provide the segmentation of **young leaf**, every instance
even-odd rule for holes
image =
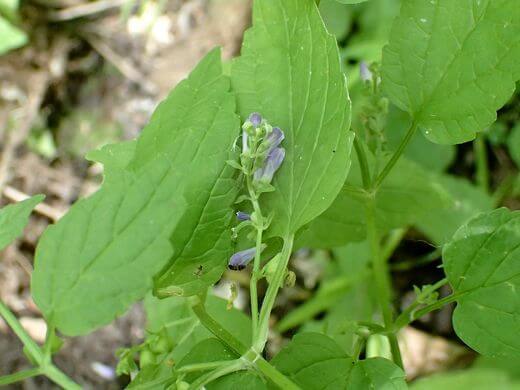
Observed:
[[[18,237],[22,235],[24,229],[27,224],[29,216],[36,205],[44,199],[44,195],[37,195],[15,204],[8,205],[0,209],[0,250],[3,249]]]
[[[437,245],[442,245],[449,241],[458,228],[481,212],[493,210],[493,199],[487,194],[479,188],[473,185],[466,179],[447,175],[439,175],[434,178],[450,195],[453,201],[441,208],[435,209],[431,209],[420,212],[416,224],[417,228],[420,230]]]
[[[378,389],[407,389],[404,377],[404,372],[387,359],[376,358],[355,362],[343,352],[341,348],[329,337],[316,333],[297,334],[290,343],[272,360],[272,364],[281,372],[292,379],[295,383],[308,390],[321,389],[365,389],[369,388]]]
[[[47,319],[66,335],[77,335],[109,322],[117,315],[122,314],[130,304],[144,296],[152,288],[152,277],[164,267],[168,271],[165,283],[188,276],[195,281],[191,292],[202,290],[217,280],[226,267],[227,252],[231,250],[231,238],[223,242],[232,214],[231,206],[234,199],[234,183],[226,176],[225,161],[229,159],[239,123],[234,111],[235,105],[228,80],[222,73],[219,50],[215,50],[206,56],[187,79],[179,84],[165,101],[161,103],[136,144],[131,142],[118,146],[111,146],[90,157],[107,163],[106,177],[102,187],[96,194],[75,204],[66,216],[44,234],[37,249],[33,282],[33,296]],[[197,259],[180,270],[172,271],[168,268],[187,252]]]
[[[518,319],[520,315],[520,308],[518,304],[518,291],[520,287],[520,211],[511,211],[501,208],[474,218],[456,232],[452,240],[443,249],[443,260],[445,271],[457,297],[458,304],[453,316],[453,322],[456,333],[469,346],[484,355],[520,358],[520,340],[518,336]]]
[[[295,232],[322,212],[330,205],[340,190],[349,170],[352,135],[349,131],[350,119],[350,102],[335,40],[325,29],[314,0],[257,0],[254,5],[253,26],[245,35],[241,55],[232,65],[232,85],[237,94],[239,111],[244,119],[253,111],[259,112],[272,124],[280,127],[285,133],[286,157],[274,180],[275,191],[262,197],[262,209],[267,214],[274,210],[275,215],[270,230],[272,235],[284,236]]]
[[[9,23],[5,18],[0,15],[0,37],[2,37],[0,44],[0,55],[2,55],[9,51],[23,46],[27,43],[28,39],[27,35],[23,31]]]
[[[431,0],[409,0],[402,3],[400,18],[395,21],[388,46],[384,48],[382,69],[383,89],[394,104],[411,114],[415,123],[424,130],[425,135],[434,142],[448,144],[460,143],[475,138],[475,133],[483,130],[496,120],[496,111],[505,104],[514,91],[516,82],[520,77],[520,63],[516,60],[520,55],[519,37],[520,33],[520,8],[515,0]]]
[[[376,195],[376,207],[378,219],[378,228],[383,232],[396,228],[414,224],[418,222],[419,216],[427,210],[443,209],[451,204],[450,196],[435,179],[432,174],[411,161],[401,158],[394,169],[380,187]],[[302,230],[295,245],[300,246],[327,248],[341,246],[349,242],[362,241],[366,236],[364,203],[366,194],[361,190],[362,183],[358,160],[354,155],[351,172],[346,184],[330,207],[322,214]],[[369,154],[369,164],[373,172],[375,164],[375,159]]]

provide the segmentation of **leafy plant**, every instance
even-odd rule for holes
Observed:
[[[453,301],[458,303],[452,320],[458,337],[482,355],[520,359],[518,339],[520,250],[520,213],[503,208],[495,209],[495,197],[466,181],[443,173],[454,159],[454,144],[472,140],[496,120],[496,113],[510,98],[520,77],[520,9],[514,0],[404,0],[378,64],[380,52],[371,55],[372,64],[360,63],[361,74],[352,80],[350,102],[344,59],[355,60],[363,50],[341,55],[334,37],[326,29],[316,3],[310,0],[255,0],[252,26],[245,34],[241,55],[233,60],[229,76],[223,73],[219,49],[211,51],[159,106],[137,140],[105,146],[87,157],[104,165],[105,177],[99,192],[77,202],[61,220],[43,233],[36,251],[32,293],[50,328],[43,349],[34,343],[3,304],[0,313],[20,337],[35,368],[0,378],[0,385],[43,374],[65,388],[79,387],[50,362],[59,336],[80,336],[108,323],[144,297],[149,334],[142,344],[120,350],[118,371],[134,378],[128,388],[198,389],[243,388],[326,389],[407,388],[398,341],[399,329]],[[295,275],[288,266],[292,253],[300,247],[331,249],[332,258],[316,295],[274,325],[279,332],[302,326],[290,342],[273,358],[266,361],[264,353],[271,328],[271,316],[279,290],[294,283]],[[410,227],[416,228],[441,249],[445,278],[415,289],[416,299],[399,314],[394,307],[389,258]],[[210,289],[227,270],[247,270],[250,263],[250,317],[211,295]],[[41,198],[3,209],[0,218],[3,246],[18,235],[29,211]],[[388,29],[382,28],[374,36],[364,35],[372,51],[381,47]],[[508,139],[512,159],[517,159],[517,129]],[[375,1],[357,7],[358,12],[391,5]],[[439,299],[438,289],[449,284],[454,293]],[[266,283],[266,295],[259,294],[259,283]],[[427,382],[419,382],[415,388],[428,388]]]

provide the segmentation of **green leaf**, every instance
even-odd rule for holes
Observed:
[[[326,336],[316,333],[296,334],[290,343],[272,360],[272,364],[282,373],[307,390],[320,389],[386,389],[407,389],[404,378],[404,372],[388,360],[380,358],[369,359],[362,361],[355,362],[343,352],[341,348],[331,339]]]
[[[520,389],[520,381],[512,378],[505,372],[497,369],[481,368],[471,368],[467,370],[442,373],[436,374],[419,380],[413,383],[409,388],[413,390],[432,390],[445,389],[472,390],[487,390],[491,389],[502,390],[516,390]]]
[[[37,195],[15,204],[8,205],[0,209],[0,250],[3,249],[18,237],[22,235],[24,229],[28,222],[29,217],[34,207],[44,199],[44,195]]]
[[[452,240],[444,247],[443,254],[444,269],[456,295],[458,304],[453,315],[453,325],[458,336],[472,348],[484,355],[520,358],[520,340],[518,336],[518,326],[520,315],[520,308],[518,304],[518,292],[520,285],[520,211],[512,212],[505,208],[501,208],[474,218],[456,232]]]
[[[322,18],[328,31],[335,36],[338,41],[343,40],[351,28],[353,15],[352,9],[344,5],[340,4],[335,0],[322,0],[319,5],[319,10]]]
[[[403,155],[410,160],[419,164],[428,171],[443,172],[453,163],[456,155],[456,148],[451,145],[440,145],[430,142],[417,132],[413,137],[405,150]],[[411,124],[410,118],[408,114],[391,105],[388,116],[385,134],[389,149],[396,150],[404,137]]]
[[[427,210],[437,210],[451,204],[449,196],[432,174],[411,161],[401,158],[381,186],[376,195],[376,209],[379,230],[383,232],[396,228],[412,225],[419,221],[419,216]],[[355,156],[349,178],[331,207],[301,231],[296,243],[298,247],[308,247],[327,248],[341,246],[349,242],[362,241],[366,236],[365,213],[364,206],[366,194],[361,189],[362,183],[358,160]],[[375,165],[375,159],[369,155],[369,164],[373,173]],[[382,161],[379,166],[384,166]]]
[[[395,21],[388,46],[384,48],[382,76],[383,89],[395,105],[411,114],[415,123],[423,129],[427,138],[436,143],[453,144],[474,139],[476,132],[482,131],[496,120],[496,111],[505,104],[514,91],[516,82],[520,77],[520,64],[517,60],[520,55],[518,40],[520,33],[520,8],[515,0],[435,0],[431,1],[417,0],[403,1],[400,17]]]
[[[520,169],[520,124],[517,124],[513,129],[510,134],[508,140],[508,147],[510,155]]]
[[[2,37],[0,44],[0,56],[11,50],[24,46],[28,41],[27,35],[21,30],[11,24],[5,19],[0,15],[0,37]]]
[[[232,68],[232,85],[237,94],[239,111],[243,119],[253,111],[260,112],[269,122],[283,129],[286,138],[283,144],[287,151],[285,160],[274,179],[276,191],[262,196],[262,209],[267,214],[274,210],[275,216],[270,229],[270,235],[284,236],[295,232],[328,208],[340,190],[347,175],[350,163],[350,153],[353,136],[349,130],[350,120],[350,103],[334,37],[327,33],[315,4],[314,0],[257,0],[254,5],[252,29],[246,32],[240,58],[235,61]]]
[[[362,3],[367,1],[369,0],[335,0],[338,2],[344,4],[357,4]]]
[[[420,230],[437,245],[442,245],[449,241],[458,228],[481,212],[493,210],[493,199],[478,187],[474,186],[467,179],[445,175],[438,175],[435,180],[441,184],[446,191],[450,194],[452,201],[444,207],[439,209],[433,209],[421,212],[416,224],[419,230]]]
[[[37,249],[32,285],[33,297],[48,321],[66,335],[82,334],[111,321],[152,288],[152,279],[163,267],[167,272],[168,282],[189,275],[193,281],[191,292],[201,290],[216,281],[225,269],[232,241],[223,242],[232,214],[231,206],[234,199],[234,182],[224,176],[226,161],[230,156],[233,143],[238,131],[238,119],[234,113],[235,106],[233,96],[229,91],[229,81],[222,73],[219,50],[215,50],[206,56],[187,79],[179,84],[165,101],[161,103],[136,144],[128,143],[121,146],[110,146],[93,157],[108,161],[105,181],[101,189],[91,197],[77,202],[57,224],[48,228],[42,237]],[[195,260],[180,270],[169,268],[189,253]],[[217,210],[214,197],[221,197]],[[186,228],[193,232],[193,236],[186,234]],[[203,250],[207,257],[199,259]]]

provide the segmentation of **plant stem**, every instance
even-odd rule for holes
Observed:
[[[230,362],[228,361],[211,361],[213,362],[199,363],[186,365],[178,368],[177,369],[176,371],[181,373],[192,372],[200,371],[204,371],[216,368],[226,364]]]
[[[241,370],[246,368],[245,362],[240,359],[229,361],[219,367],[208,373],[201,376],[190,385],[189,389],[197,390],[203,388],[203,386],[210,382],[228,374]]]
[[[390,233],[382,249],[382,258],[388,261],[400,243],[403,239],[407,232],[407,229],[393,229]]]
[[[55,366],[54,366],[50,360],[47,360],[44,354],[40,348],[35,342],[27,333],[13,313],[0,301],[0,314],[18,337],[24,345],[27,351],[34,361],[38,363],[40,373],[46,376],[57,384],[68,390],[73,390],[80,389],[82,388]]]
[[[209,315],[205,309],[203,301],[199,299],[199,302],[192,307],[194,312],[197,316],[202,324],[212,333],[240,356],[245,356],[248,352],[248,348],[244,345]],[[248,359],[254,367],[256,367],[263,375],[280,388],[286,390],[293,390],[300,389],[291,380],[281,373],[267,361],[257,354],[255,353],[256,358]]]
[[[252,333],[254,339],[258,331],[258,296],[257,289],[258,279],[260,272],[262,245],[262,238],[264,226],[264,219],[258,202],[258,198],[254,190],[251,175],[247,175],[247,184],[248,190],[254,210],[256,223],[255,226],[257,231],[255,248],[256,248],[252,274],[250,280],[250,298],[251,306],[252,328]],[[258,226],[259,221],[263,226]]]
[[[478,133],[476,138],[473,142],[473,146],[476,162],[476,180],[478,185],[485,193],[489,193],[489,174],[488,159],[485,141],[484,137],[482,133]]]
[[[364,147],[363,147],[357,134],[355,135],[354,141],[354,145],[357,156],[359,162],[362,179],[364,188],[367,190],[371,187],[371,179],[369,167],[367,158]]]
[[[387,260],[381,255],[380,240],[377,230],[374,199],[373,198],[366,201],[366,211],[367,233],[371,248],[374,277],[376,291],[383,317],[384,324],[387,329],[393,324],[393,315],[391,305],[391,286],[390,275]],[[402,369],[403,365],[397,338],[394,332],[387,335],[390,345],[394,362],[396,362]]]
[[[415,315],[417,311],[418,313],[417,307],[421,305],[420,301],[418,296],[415,301],[410,304],[397,318],[394,323],[392,327],[393,329],[398,330],[415,320]],[[428,289],[431,294],[449,282],[446,277],[437,282]]]
[[[24,370],[10,375],[2,376],[0,378],[0,386],[4,386],[18,382],[28,378],[37,376],[42,374],[41,370],[38,368],[32,368],[30,369]]]
[[[280,256],[272,281],[269,285],[265,296],[262,305],[259,322],[259,332],[253,340],[253,349],[259,353],[264,349],[268,337],[269,323],[270,315],[275,303],[276,297],[285,277],[285,273],[292,251],[294,239],[294,235],[289,235],[284,240],[284,242]]]
[[[376,179],[373,184],[373,188],[376,189],[378,188],[386,177],[391,171],[397,162],[417,130],[417,123],[412,123],[405,136],[402,140],[397,149],[392,156]]]

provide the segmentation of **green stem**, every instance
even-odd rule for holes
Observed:
[[[484,137],[482,133],[478,133],[476,138],[473,143],[474,152],[476,161],[476,180],[478,185],[484,192],[489,193],[489,175],[488,158],[485,141]]]
[[[240,359],[236,359],[238,360],[229,361],[225,364],[204,375],[201,376],[190,385],[189,389],[197,390],[203,388],[207,384],[221,377],[226,375],[246,368],[245,362]]]
[[[253,267],[253,271],[250,280],[250,293],[252,324],[252,334],[255,338],[258,331],[258,322],[259,318],[258,309],[258,295],[257,290],[258,280],[260,272],[262,245],[262,240],[264,220],[258,201],[258,199],[255,193],[250,175],[247,176],[247,185],[249,193],[254,210],[256,222],[255,226],[257,230],[255,249],[256,249]],[[262,226],[258,226],[258,222],[262,224]]]
[[[392,327],[396,331],[407,325],[415,320],[415,315],[418,311],[417,308],[422,304],[418,301],[420,297],[417,297],[415,301],[410,304],[398,317],[395,321]],[[429,294],[434,292],[449,282],[446,277],[437,282],[428,289]]]
[[[228,361],[211,361],[213,362],[199,363],[182,366],[175,371],[182,373],[204,371],[216,368],[226,364],[230,362]]]
[[[198,300],[200,301],[192,307],[194,312],[205,327],[225,344],[232,349],[239,355],[244,356],[248,355],[248,348],[237,339],[207,313],[202,300]],[[282,389],[294,390],[299,389],[291,380],[281,373],[267,361],[257,354],[255,352],[255,358],[248,359],[261,373],[273,383]]]
[[[35,362],[37,362],[40,367],[38,368],[42,374],[46,376],[57,384],[68,390],[76,390],[82,388],[55,366],[54,366],[50,360],[47,360],[41,349],[27,333],[13,313],[0,301],[0,314],[25,346],[26,350]]]
[[[259,331],[253,341],[253,349],[259,353],[263,350],[267,341],[269,326],[269,319],[279,290],[282,285],[285,275],[286,270],[292,251],[294,239],[294,235],[290,235],[284,239],[284,242],[278,263],[272,281],[269,285],[262,304],[259,323]]]
[[[459,299],[463,294],[452,294],[435,302],[421,309],[417,310],[405,321],[401,319],[399,324],[396,323],[395,329],[399,329],[411,323],[429,313],[436,310],[440,309],[446,305]]]
[[[3,317],[6,322],[21,341],[32,359],[40,364],[43,362],[43,354],[39,347],[36,343],[27,333],[13,313],[7,308],[7,306],[0,301],[0,316]]]
[[[3,376],[0,377],[0,386],[4,386],[18,382],[19,382],[28,378],[37,376],[42,374],[41,370],[38,368],[31,368],[33,369],[29,369],[18,372],[14,374]]]
[[[406,261],[402,261],[391,265],[391,270],[402,271],[406,271],[411,269],[429,264],[439,259],[442,252],[442,248],[436,248],[435,250],[417,259]]]
[[[363,146],[357,134],[355,135],[354,141],[354,145],[359,163],[364,188],[367,190],[371,187],[371,179],[369,167],[367,157]]]
[[[382,258],[388,261],[400,243],[403,239],[407,232],[407,229],[393,229],[390,233],[382,249]]]
[[[376,292],[380,307],[382,312],[385,328],[390,328],[393,323],[393,311],[391,307],[391,286],[390,275],[387,260],[381,255],[380,240],[377,230],[376,222],[375,205],[373,199],[369,199],[366,203],[366,212],[367,232],[372,254],[374,278]],[[403,365],[397,338],[394,332],[387,335],[394,360],[402,369]]]
[[[407,132],[405,136],[394,153],[391,158],[385,166],[373,184],[373,188],[376,189],[379,187],[386,177],[391,171],[397,162],[417,130],[418,125],[414,122],[410,127]]]

